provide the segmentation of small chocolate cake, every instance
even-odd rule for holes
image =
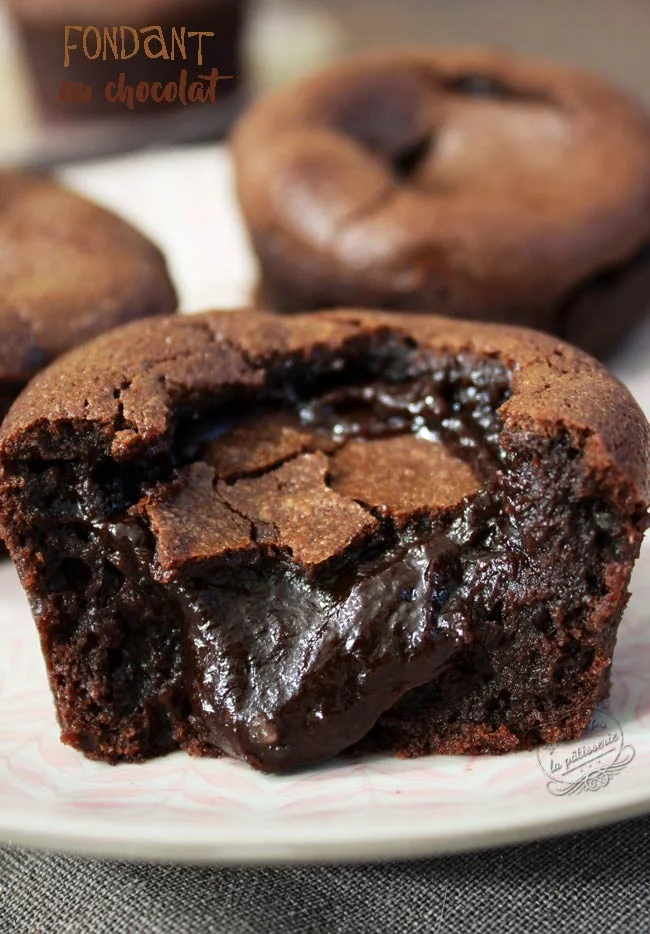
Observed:
[[[347,305],[424,312],[526,325],[551,332],[600,357],[610,353],[650,307],[650,121],[635,101],[601,81],[558,66],[519,58],[501,51],[434,50],[369,53],[272,94],[248,111],[236,130],[233,144],[240,199],[262,273],[258,299],[277,311],[292,312]]]
[[[158,249],[124,221],[45,177],[0,171],[0,421],[28,380],[57,356],[111,328],[136,319],[174,312],[177,302],[175,291],[167,272],[165,261]]]
[[[6,418],[0,437],[0,524],[35,614],[64,741],[100,761],[140,760],[181,747],[194,754],[240,756],[256,768],[275,773],[322,761],[341,752],[500,753],[578,737],[609,688],[611,661],[631,572],[648,518],[650,427],[628,391],[596,361],[560,341],[531,331],[430,317],[342,311],[284,318],[255,312],[219,313],[133,324],[98,339],[37,376]]]

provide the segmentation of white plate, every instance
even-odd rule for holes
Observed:
[[[583,742],[498,758],[430,757],[412,761],[378,758],[357,762],[341,761],[291,777],[263,777],[235,760],[194,760],[180,753],[142,765],[111,767],[93,763],[60,744],[33,623],[12,567],[4,562],[0,573],[0,840],[109,856],[212,862],[348,859],[431,854],[531,839],[650,811],[650,541],[635,572],[631,602],[622,625],[615,660],[611,702]],[[185,307],[232,304],[244,299],[254,272],[233,202],[227,160],[214,149],[137,158],[68,171],[67,180],[139,222],[171,252]],[[650,379],[643,372],[650,354],[650,326],[633,340],[618,369],[650,412]]]

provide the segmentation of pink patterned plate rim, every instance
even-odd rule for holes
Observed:
[[[111,767],[89,762],[60,743],[33,622],[12,565],[5,560],[0,566],[0,841],[112,857],[192,862],[277,862],[404,857],[474,849],[552,835],[650,811],[650,539],[645,544],[633,578],[633,596],[622,623],[614,662],[612,695],[581,742],[503,757],[430,757],[408,761],[379,757],[356,762],[342,760],[289,777],[267,777],[231,760],[197,760],[180,753],[141,765]],[[160,242],[174,258],[184,308],[244,303],[255,272],[234,203],[229,163],[224,152],[208,147],[117,160],[69,170],[65,175],[76,187],[129,216]],[[650,322],[632,341],[616,367],[646,410],[650,413],[650,375],[645,374],[650,353]],[[211,256],[203,254],[192,232],[202,225]],[[210,245],[218,238],[224,245],[223,254],[216,257]]]

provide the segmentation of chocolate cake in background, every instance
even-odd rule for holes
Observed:
[[[136,319],[173,313],[178,302],[162,253],[127,222],[43,175],[4,171],[0,173],[0,420],[29,380],[55,358],[107,330]]]
[[[425,316],[392,315],[354,310],[285,317],[256,313],[212,313],[129,324],[64,357],[33,380],[0,430],[0,526],[34,611],[64,741],[99,761],[141,760],[181,747],[197,755],[234,755],[265,771],[280,772],[316,763],[342,752],[501,753],[579,737],[598,702],[608,694],[617,628],[627,601],[629,579],[648,522],[650,426],[627,390],[596,361],[553,337],[523,329]]]
[[[270,94],[248,110],[235,129],[233,144],[240,200],[261,269],[259,300],[275,310],[288,313],[347,305],[425,312],[527,325],[557,334],[598,356],[610,355],[650,307],[650,119],[636,101],[602,80],[556,65],[488,49],[424,49],[369,52]]]
[[[118,81],[121,72],[125,73],[126,84],[136,87],[141,82],[178,83],[183,67],[188,70],[188,84],[217,68],[222,76],[233,76],[218,83],[218,98],[228,98],[239,86],[243,77],[242,44],[248,0],[8,0],[8,7],[17,26],[27,63],[44,115],[56,119],[85,119],[91,116],[119,117],[131,113],[125,106],[106,102],[104,94],[106,83]],[[82,35],[76,32],[70,38],[80,47],[69,54],[69,67],[64,67],[65,25],[95,26],[103,33],[104,28],[161,26],[168,41],[173,27],[186,27],[186,33],[206,31],[215,32],[214,38],[203,39],[203,64],[199,65],[197,59],[197,39],[187,39],[187,61],[148,57],[142,50],[132,58],[116,61],[113,54],[93,60],[83,54]],[[72,104],[59,101],[59,90],[63,82],[82,83],[93,88],[92,102]],[[179,103],[155,103],[150,100],[136,105],[136,112],[162,114],[183,105]],[[95,55],[95,39],[89,35],[88,44],[91,57]]]

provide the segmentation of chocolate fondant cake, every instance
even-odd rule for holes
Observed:
[[[628,581],[648,519],[650,427],[628,391],[595,360],[557,340],[528,330],[421,316],[342,311],[284,318],[255,312],[216,313],[128,325],[61,359],[32,382],[5,420],[0,437],[0,524],[36,617],[64,741],[100,761],[140,760],[181,747],[196,754],[237,756],[262,770],[279,772],[321,761],[342,752],[499,753],[577,737],[608,690],[617,627],[628,598]]]
[[[55,357],[112,327],[137,319],[174,312],[177,300],[164,260],[158,249],[124,221],[46,177],[0,171],[0,421],[28,380]]]
[[[529,325],[555,334],[599,356],[609,354],[650,307],[650,120],[637,103],[605,82],[556,65],[524,59],[501,51],[426,49],[366,54],[275,92],[250,109],[237,127],[233,144],[240,200],[262,271],[259,299],[278,311],[292,312],[347,305],[443,313],[448,315]]]

